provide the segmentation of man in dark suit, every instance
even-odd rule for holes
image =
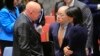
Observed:
[[[25,11],[19,15],[21,16],[18,17],[18,19],[15,24],[14,27],[14,39],[13,52],[13,56],[43,56],[43,51],[42,47],[39,33],[36,31],[33,25],[35,20],[37,20],[41,12],[41,7],[38,3],[31,1],[26,5]]]
[[[81,1],[87,4],[91,10],[92,14],[93,12],[93,17],[94,25],[93,24],[94,28],[93,32],[94,30],[93,43],[93,48],[94,56],[100,56],[99,51],[100,53],[99,49],[98,42],[97,44],[98,38],[99,36],[100,38],[99,34],[100,36],[100,18],[99,20],[100,16],[100,0],[78,0]]]
[[[94,54],[92,55],[96,56],[100,56],[99,46],[97,42],[99,37],[100,37],[100,18],[99,20],[100,16],[100,0],[87,0],[87,2],[86,2],[90,8],[93,14],[94,26],[94,30],[93,43],[93,50]]]
[[[68,42],[68,36],[67,35],[69,30],[71,26],[68,22],[69,21],[65,12],[66,8],[67,9],[69,8],[67,6],[63,6],[61,7],[60,7],[57,13],[57,22],[56,22],[52,24],[51,25],[49,30],[49,34],[50,42],[51,40],[54,44],[54,46],[55,50],[54,48],[55,56],[64,56],[63,48],[66,46],[67,46]]]
[[[58,2],[56,6],[55,7],[56,10],[58,10],[58,8],[64,5],[71,7],[74,6],[79,7],[81,9],[83,17],[83,18],[84,23],[83,21],[84,25],[86,25],[88,29],[88,37],[86,47],[86,49],[90,47],[91,47],[92,41],[93,27],[93,21],[92,14],[88,6],[84,3],[77,0],[63,0],[59,2]]]

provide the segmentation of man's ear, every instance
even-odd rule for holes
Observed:
[[[31,9],[27,9],[27,12],[30,14],[32,14],[32,10]]]
[[[31,15],[33,13],[34,12],[30,9],[29,11]]]

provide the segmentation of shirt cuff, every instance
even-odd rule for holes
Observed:
[[[100,10],[100,4],[97,5],[97,10]]]

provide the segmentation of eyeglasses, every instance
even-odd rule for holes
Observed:
[[[64,14],[57,13],[56,16],[64,17],[66,15]]]

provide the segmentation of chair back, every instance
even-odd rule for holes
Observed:
[[[4,49],[3,56],[12,56],[12,53],[13,47],[5,47]]]

